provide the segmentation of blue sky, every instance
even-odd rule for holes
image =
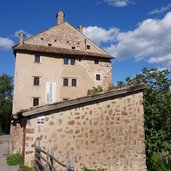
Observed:
[[[22,29],[25,33],[26,37],[36,34],[53,26],[56,25],[56,13],[61,10],[65,13],[65,20],[75,27],[77,28],[80,24],[84,26],[84,34],[111,54],[117,58],[112,62],[113,68],[113,83],[122,80],[128,76],[132,77],[139,73],[144,66],[149,68],[156,67],[160,69],[166,68],[171,69],[171,0],[91,0],[14,0],[6,0],[0,3],[0,74],[5,73],[13,76],[14,72],[14,68],[15,58],[13,54],[11,46],[18,43],[17,33]]]

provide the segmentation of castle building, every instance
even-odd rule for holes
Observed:
[[[13,48],[16,60],[15,67],[14,90],[13,107],[13,114],[33,106],[38,106],[60,101],[73,99],[87,95],[87,90],[99,85],[106,88],[112,84],[112,70],[111,61],[113,57],[103,50],[90,40],[83,34],[83,27],[80,25],[77,30],[68,23],[69,22],[64,21],[64,13],[60,11],[57,15],[57,25],[30,38],[24,40],[24,33],[19,33],[19,44],[15,45]]]
[[[60,11],[57,15],[57,25],[24,41],[24,34],[20,32],[19,39],[19,43],[13,47],[14,53],[16,57],[14,87],[13,110],[11,125],[11,148],[13,152],[22,154],[25,165],[32,166],[41,170],[50,162],[56,170],[63,170],[69,167],[72,163],[74,170],[80,170],[85,166],[89,168],[102,168],[107,171],[121,171],[125,170],[130,171],[146,171],[145,141],[144,126],[143,91],[147,85],[138,85],[121,89],[117,89],[94,96],[85,97],[88,90],[99,85],[106,89],[112,84],[112,70],[111,61],[113,57],[99,47],[85,36],[83,34],[83,27],[79,25],[78,29],[73,28],[70,24],[64,21],[64,14]],[[44,150],[36,155],[37,144],[39,149]],[[54,157],[49,159],[45,156],[46,152]],[[68,158],[73,158],[72,162]],[[65,160],[68,155],[67,161]]]

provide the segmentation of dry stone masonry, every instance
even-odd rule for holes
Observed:
[[[40,144],[43,150],[47,151],[48,149],[53,148],[55,152],[55,157],[60,161],[65,162],[68,151],[74,157],[75,165],[75,169],[80,171],[84,165],[90,168],[97,168],[101,167],[108,171],[145,171],[146,169],[145,158],[144,131],[143,95],[142,90],[131,92],[135,89],[130,88],[129,91],[121,90],[111,92],[91,97],[87,97],[57,104],[49,106],[45,106],[27,111],[22,114],[28,120],[25,129],[25,163],[29,165],[33,164],[35,142],[40,140]],[[39,118],[42,122],[38,122]]]

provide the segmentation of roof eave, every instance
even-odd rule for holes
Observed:
[[[74,50],[71,52],[72,51],[68,52],[69,51],[65,52],[59,52],[45,51],[41,51],[34,49],[36,50],[26,49],[22,48],[22,46],[20,47],[21,46],[17,46],[13,48],[13,52],[16,53],[25,53],[23,52],[32,53],[37,53],[48,54],[52,54],[50,55],[54,54],[63,55],[63,54],[68,55],[74,55],[83,56],[98,57],[105,59],[105,58],[108,59],[116,59],[110,55],[95,54],[91,53],[86,53],[86,52],[81,54],[78,50],[79,53],[77,54],[78,53],[74,53],[78,51]]]
[[[71,107],[73,106],[84,105],[88,103],[97,103],[98,101],[102,101],[106,99],[117,98],[123,96],[124,96],[138,92],[142,92],[143,90],[147,88],[147,85],[143,83],[144,84],[135,85],[137,86],[132,86],[120,89],[115,89],[112,91],[100,94],[93,96],[89,96],[77,99],[67,101],[63,102],[60,102],[48,105],[41,106],[31,109],[27,110],[21,113],[23,117],[28,117],[34,115],[48,112],[56,110],[61,110],[65,108]]]

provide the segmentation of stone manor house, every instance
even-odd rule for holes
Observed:
[[[11,140],[13,153],[18,152],[22,154],[25,164],[31,166],[35,166],[35,150],[36,142],[40,143],[41,149],[47,151],[54,148],[54,157],[58,159],[62,163],[66,164],[66,157],[68,153],[72,155],[74,159],[74,171],[80,171],[83,166],[90,168],[103,168],[107,171],[146,171],[146,167],[144,123],[143,96],[143,90],[147,87],[144,84],[131,87],[126,87],[122,89],[117,89],[93,96],[87,96],[87,90],[99,85],[106,88],[112,84],[112,70],[111,61],[113,57],[99,47],[85,36],[83,34],[83,27],[79,26],[77,30],[64,20],[64,13],[60,11],[57,15],[57,25],[30,38],[24,41],[24,34],[20,32],[19,39],[19,43],[12,48],[16,57],[14,88],[13,111],[11,126]],[[62,171],[61,166],[54,166],[57,170]]]
[[[69,24],[68,22],[64,21],[64,13],[60,11],[57,15],[57,25],[30,38],[25,41],[23,33],[20,33],[20,40],[18,45],[14,46],[14,51],[16,60],[15,69],[14,96],[13,113],[34,106],[42,105],[59,101],[73,99],[78,97],[87,96],[87,90],[100,85],[106,89],[112,82],[111,60],[113,57],[107,53],[82,34],[83,28],[81,25],[76,29]]]

